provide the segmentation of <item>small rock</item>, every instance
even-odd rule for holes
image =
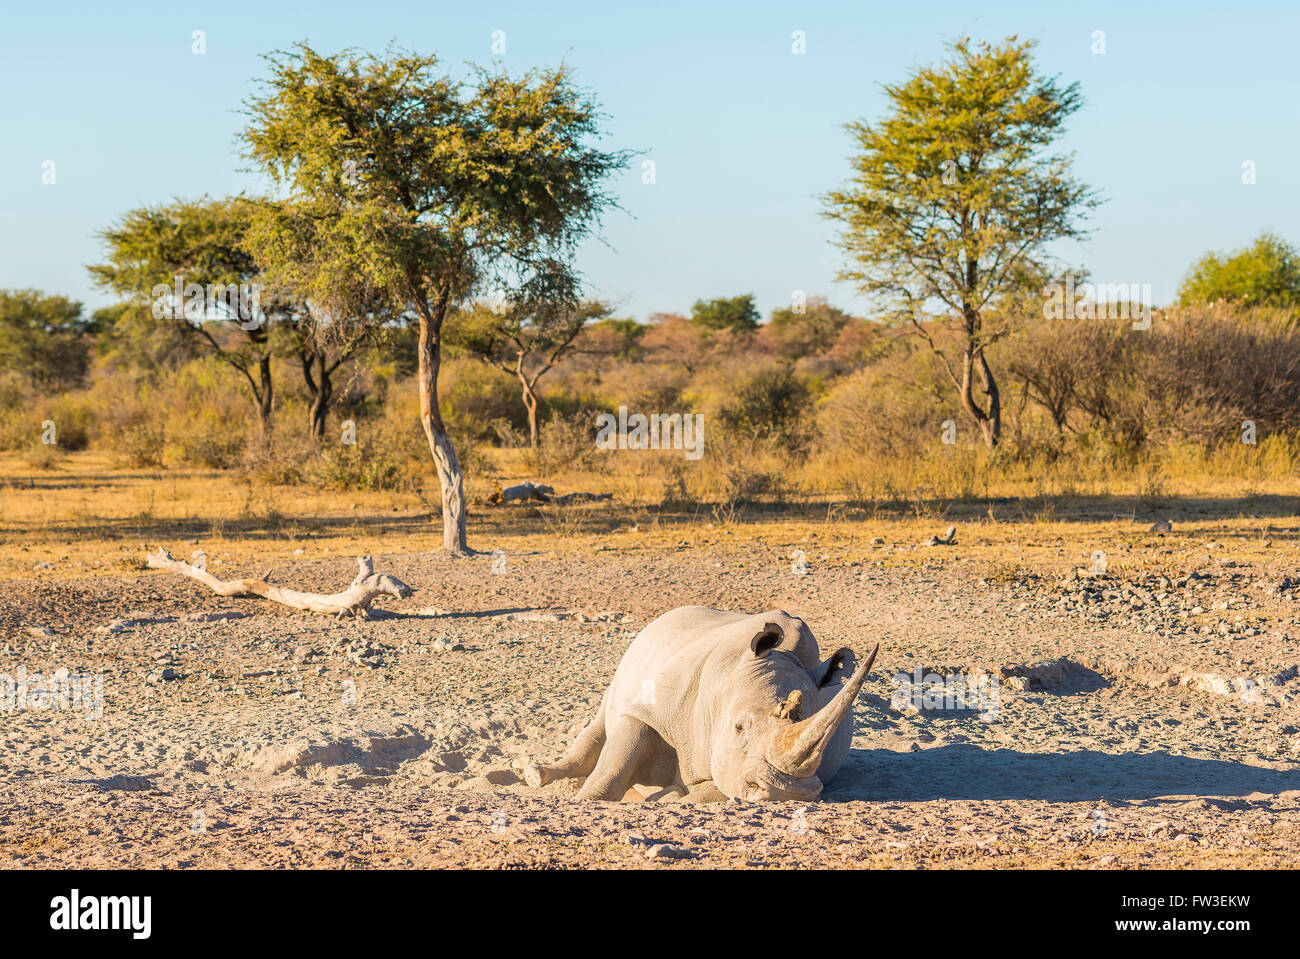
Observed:
[[[646,859],[688,859],[694,857],[694,853],[686,849],[666,843],[660,843],[651,846],[645,853]]]

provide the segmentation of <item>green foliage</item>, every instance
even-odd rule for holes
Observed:
[[[839,278],[853,281],[898,318],[912,323],[937,352],[940,348],[921,321],[926,312],[936,312],[963,335],[951,346],[957,357],[941,354],[964,409],[978,422],[987,445],[997,444],[1001,426],[1000,393],[984,350],[1007,332],[999,323],[986,324],[982,310],[997,298],[1021,285],[1026,274],[1043,270],[1046,244],[1083,235],[1079,220],[1098,201],[1071,173],[1072,155],[1046,152],[1083,101],[1077,83],[1066,86],[1036,73],[1032,56],[1034,42],[1010,38],[996,45],[955,42],[948,62],[918,69],[902,84],[884,87],[893,111],[877,124],[861,121],[848,125],[860,150],[853,160],[855,175],[848,187],[827,193],[825,215],[841,224],[839,244],[849,259]],[[974,383],[981,384],[986,398],[976,398]]]
[[[1249,307],[1256,306],[1278,307],[1295,312],[1300,311],[1300,252],[1273,233],[1264,232],[1247,247],[1229,254],[1207,253],[1193,264],[1179,289],[1178,298],[1179,304],[1207,303],[1222,300]]]
[[[772,312],[766,331],[777,346],[782,356],[789,359],[829,352],[845,327],[853,319],[850,315],[831,305],[823,297],[812,297],[799,313],[792,307],[776,309]]]
[[[0,290],[0,370],[10,370],[29,379],[39,389],[48,391],[72,388],[80,383],[86,372],[90,353],[91,336],[97,324],[84,318],[82,304],[64,297],[28,290]]]
[[[730,330],[743,332],[757,329],[760,318],[752,293],[729,298],[717,298],[710,300],[698,300],[692,305],[691,321],[701,328],[711,331]]]
[[[731,391],[732,398],[721,407],[720,418],[724,430],[750,442],[771,444],[796,453],[803,449],[808,439],[807,414],[811,404],[811,395],[806,385],[787,367],[762,367],[741,377]]]
[[[1035,73],[1032,55],[1034,41],[1018,41],[1013,37],[995,46],[962,40],[952,45],[952,59],[938,66],[921,67],[904,84],[884,86],[893,111],[876,125],[862,121],[848,124],[860,149],[853,161],[856,174],[850,186],[827,194],[827,215],[842,225],[840,244],[851,260],[840,277],[858,282],[862,289],[909,313],[935,302],[956,313],[979,309],[1002,290],[1014,269],[1034,260],[1046,243],[1082,234],[1075,217],[1094,203],[1091,192],[1070,176],[1072,155],[1050,155],[1043,152],[1061,133],[1065,122],[1083,103],[1077,82],[1064,87]]]
[[[442,309],[492,281],[512,290],[553,283],[572,293],[565,260],[613,200],[600,186],[605,177],[626,164],[627,155],[594,150],[584,142],[598,133],[599,114],[593,101],[576,87],[568,67],[528,72],[518,77],[479,70],[469,87],[439,73],[437,57],[389,50],[381,57],[348,50],[329,57],[302,43],[266,58],[271,71],[262,94],[247,102],[251,122],[244,135],[248,156],[290,194],[286,203],[260,205],[250,243],[268,269],[333,314],[353,316],[382,301],[392,311]]]
[[[117,346],[139,345],[157,334],[169,341],[165,351],[175,355],[178,339],[189,339],[240,373],[261,415],[263,428],[269,426],[272,390],[268,362],[284,325],[295,326],[304,306],[285,290],[267,284],[245,241],[256,201],[238,196],[224,199],[177,200],[169,204],[130,210],[117,224],[100,233],[108,248],[107,261],[87,268],[96,284],[123,297],[127,302],[114,313]]]
[[[108,246],[107,262],[87,267],[95,284],[136,302],[153,303],[158,300],[154,287],[173,288],[177,277],[182,278],[182,285],[195,284],[204,287],[204,306],[215,306],[206,300],[207,287],[227,289],[229,285],[250,284],[258,274],[257,264],[242,244],[253,203],[242,196],[215,200],[204,197],[194,201],[176,200],[171,203],[129,210],[117,223],[99,234]],[[185,319],[184,307],[163,295],[162,312],[169,318]]]

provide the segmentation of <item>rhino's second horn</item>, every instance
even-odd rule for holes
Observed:
[[[823,753],[843,718],[849,713],[879,650],[878,643],[870,655],[829,703],[809,718],[795,723],[780,734],[767,758],[773,767],[793,777],[804,778],[812,776],[820,765]]]

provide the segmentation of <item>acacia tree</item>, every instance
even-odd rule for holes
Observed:
[[[1015,289],[1025,275],[1044,268],[1046,244],[1085,234],[1079,222],[1097,202],[1092,192],[1071,176],[1073,155],[1047,152],[1083,100],[1076,83],[1065,86],[1036,72],[1032,54],[1035,43],[1011,37],[998,44],[955,42],[947,62],[918,69],[903,84],[883,86],[892,111],[875,125],[862,120],[848,125],[861,151],[852,160],[856,173],[849,185],[825,195],[826,216],[842,224],[838,243],[850,260],[839,275],[888,307],[892,319],[909,323],[941,359],[964,407],[990,447],[997,446],[1001,431],[1001,398],[985,350],[1008,329],[985,323],[984,312],[990,301]],[[941,324],[955,333],[956,349],[936,340],[923,318],[930,309],[941,314]],[[975,396],[977,377],[984,398]]]
[[[323,440],[326,432],[327,418],[334,396],[333,375],[365,344],[373,339],[376,329],[383,321],[374,319],[375,314],[364,314],[363,318],[351,317],[342,322],[334,321],[329,317],[308,313],[295,332],[298,339],[297,356],[308,393],[308,430],[311,437],[318,442]]]
[[[271,330],[273,324],[296,321],[302,305],[262,289],[259,267],[242,243],[253,203],[245,197],[177,201],[170,204],[133,209],[100,235],[109,248],[107,262],[87,267],[96,285],[150,305],[149,309],[123,314],[130,321],[145,319],[169,324],[181,334],[198,340],[211,353],[243,375],[256,406],[263,435],[269,434],[274,400]],[[241,291],[258,290],[256,303],[231,302]],[[155,288],[173,289],[179,284],[180,294],[155,295]],[[185,291],[198,287],[194,297]]]
[[[854,319],[850,315],[830,304],[822,297],[814,296],[807,301],[803,309],[796,311],[792,306],[774,309],[767,324],[762,328],[762,338],[773,344],[785,358],[790,360],[827,353],[832,349],[843,330]]]
[[[599,151],[586,142],[597,134],[600,115],[593,99],[576,87],[567,66],[513,76],[476,70],[469,85],[439,74],[436,56],[388,51],[380,57],[349,50],[326,56],[301,43],[266,57],[270,71],[262,93],[246,102],[250,123],[244,134],[248,155],[287,193],[291,215],[312,218],[317,243],[304,270],[316,299],[346,303],[362,295],[386,302],[391,314],[413,313],[418,323],[418,384],[421,421],[440,482],[445,549],[455,556],[468,553],[463,474],[438,407],[438,384],[445,318],[456,304],[491,286],[517,290],[548,263],[569,261],[577,244],[593,231],[603,210],[615,202],[601,184],[611,174],[627,164],[628,153]]]
[[[452,343],[518,379],[528,419],[531,448],[536,449],[539,441],[538,426],[538,381],[565,357],[578,351],[578,340],[589,322],[609,318],[614,310],[609,304],[592,300],[575,304],[568,302],[518,303],[499,308],[480,302],[459,316],[452,328]]]

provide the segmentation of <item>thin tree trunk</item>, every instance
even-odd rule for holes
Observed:
[[[962,406],[976,421],[984,441],[989,448],[995,448],[1000,439],[1001,429],[1001,414],[1000,395],[995,379],[984,355],[983,348],[977,341],[980,329],[980,315],[974,308],[967,307],[964,311],[964,326],[965,342],[961,360],[962,373],[959,389],[959,396]],[[976,401],[974,394],[974,378],[977,370],[988,401],[987,410]]]
[[[263,355],[258,361],[260,383],[259,410],[260,425],[262,437],[269,437],[271,432],[273,400],[273,388],[271,370],[271,356]]]
[[[538,421],[538,399],[536,393],[526,379],[521,376],[522,394],[528,417],[530,437],[530,448],[535,451],[539,444]]]
[[[316,441],[323,441],[326,432],[327,418],[332,400],[332,369],[329,365],[325,354],[305,351],[299,354],[304,380],[309,393],[308,423],[309,435]]]
[[[981,426],[986,444],[991,448],[996,447],[1000,441],[1002,421],[1000,393],[993,374],[981,349],[978,358],[979,368],[984,389],[988,399],[988,408],[986,420]]]
[[[313,374],[314,354],[306,351],[300,351],[299,357],[304,380],[309,396],[309,405],[308,424],[309,436],[317,440],[321,439],[323,435],[317,434],[315,426],[316,419],[315,410],[319,393],[319,387]]]
[[[427,438],[440,482],[444,533],[444,549],[453,556],[464,556],[472,553],[467,544],[466,509],[463,472],[445,429],[438,403],[438,380],[441,356],[441,330],[448,304],[449,294],[440,289],[437,302],[431,307],[423,294],[416,297],[419,320],[418,359],[418,386],[421,422]]]
[[[332,385],[331,372],[327,364],[326,357],[322,354],[317,357],[318,371],[318,389],[313,397],[309,413],[311,435],[318,441],[323,440],[325,436],[328,413],[332,398]]]

